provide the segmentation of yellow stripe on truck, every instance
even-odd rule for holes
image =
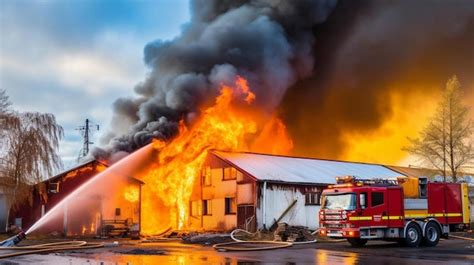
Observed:
[[[350,216],[349,219],[349,220],[353,221],[368,220],[372,220],[372,216],[357,216],[359,217],[354,216]]]
[[[426,214],[407,214],[406,213],[405,218],[425,218],[429,216]]]
[[[462,216],[462,213],[432,213],[430,214],[407,214],[406,213],[405,218],[419,218],[436,217],[458,217]]]
[[[418,218],[438,217],[458,217],[462,216],[462,213],[445,213],[447,214],[441,213],[435,213],[433,214],[407,214],[404,216],[382,216],[382,220],[400,220],[406,218],[413,218],[420,219]],[[358,221],[371,220],[374,218],[371,216],[350,216],[349,219],[351,221]]]
[[[449,217],[457,217],[462,216],[462,213],[447,213],[446,216]]]
[[[401,216],[383,216],[382,219],[385,220],[399,220],[404,218]]]

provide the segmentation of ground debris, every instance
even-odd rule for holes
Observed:
[[[303,226],[291,226],[286,223],[279,223],[274,233],[274,237],[275,241],[292,242],[297,242],[312,241],[316,239],[316,237],[311,233],[307,227]]]
[[[193,244],[211,245],[219,243],[229,242],[233,241],[232,240],[229,234],[225,233],[200,233],[202,234],[195,233],[191,233],[188,235],[183,237],[182,239],[184,243]]]

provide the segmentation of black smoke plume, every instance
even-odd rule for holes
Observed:
[[[273,111],[280,103],[286,89],[300,79],[308,76],[313,72],[314,58],[313,50],[315,39],[312,29],[316,24],[324,22],[336,4],[335,0],[321,0],[317,1],[303,0],[280,1],[270,0],[229,1],[225,0],[198,0],[190,2],[191,21],[185,25],[181,35],[170,41],[157,40],[147,44],[144,50],[144,62],[151,69],[146,79],[135,87],[137,98],[119,98],[114,104],[114,115],[110,132],[103,140],[108,143],[107,152],[125,151],[130,152],[150,142],[152,138],[168,139],[176,135],[180,119],[190,124],[199,114],[199,107],[213,101],[217,94],[219,85],[233,80],[237,74],[246,78],[257,97],[256,105],[263,110]],[[96,149],[95,156],[102,156],[107,151]]]

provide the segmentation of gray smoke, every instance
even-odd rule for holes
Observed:
[[[313,49],[315,39],[312,30],[315,25],[324,21],[336,5],[336,0],[322,0],[318,1],[304,0],[250,0],[246,1],[212,0],[196,0],[191,2],[191,21],[185,26],[181,35],[170,41],[157,40],[147,44],[144,50],[144,62],[151,69],[146,79],[135,87],[137,98],[120,98],[114,104],[114,114],[111,130],[103,140],[109,144],[107,152],[132,151],[150,142],[152,138],[168,139],[177,133],[179,120],[183,118],[186,123],[191,123],[199,113],[199,107],[213,101],[218,93],[219,84],[232,81],[237,74],[246,78],[257,97],[255,105],[263,110],[274,110],[280,102],[287,88],[298,80],[312,74],[314,62]],[[99,149],[94,151],[96,156],[104,155],[104,150]]]

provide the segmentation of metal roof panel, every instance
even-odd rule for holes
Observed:
[[[267,181],[311,184],[309,183],[330,184],[335,183],[335,177],[349,175],[359,177],[364,179],[381,178],[392,178],[405,175],[390,169],[382,165],[374,164],[351,162],[328,160],[271,155],[251,153],[238,153],[232,152],[212,151],[215,155],[245,171],[260,181]]]

